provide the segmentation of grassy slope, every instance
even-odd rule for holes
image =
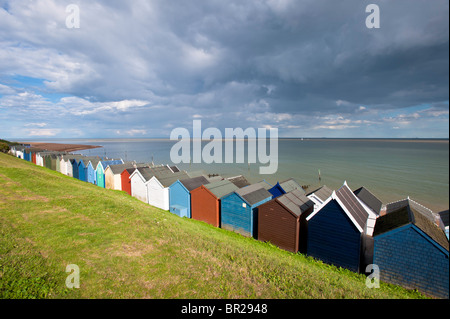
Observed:
[[[418,293],[382,283],[380,289],[368,289],[365,285],[365,276],[324,264],[302,255],[285,252],[272,245],[210,226],[202,222],[182,218],[145,204],[119,191],[105,190],[7,155],[0,154],[0,298],[211,298],[422,298]],[[66,268],[67,264],[78,264],[81,273],[80,282],[82,288],[70,290],[65,288]]]

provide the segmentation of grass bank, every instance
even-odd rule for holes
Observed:
[[[395,286],[382,283],[379,289],[368,289],[365,284],[366,277],[316,261],[309,257],[284,251],[272,245],[216,228],[199,221],[184,219],[136,200],[123,192],[103,189],[5,154],[0,155],[0,298],[258,298],[423,298],[420,294]],[[80,289],[66,289],[65,282],[67,275],[65,267],[70,264],[77,264],[80,270]]]

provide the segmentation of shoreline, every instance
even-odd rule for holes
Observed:
[[[102,146],[95,145],[73,144],[54,143],[36,142],[21,142],[19,143],[25,144],[29,144],[31,147],[44,149],[49,151],[70,152],[97,148],[101,148]]]

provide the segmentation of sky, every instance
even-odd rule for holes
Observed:
[[[412,138],[449,138],[449,0],[368,0],[303,0],[195,0],[106,0],[102,1],[68,0],[0,0],[0,138],[12,139],[67,138],[124,138],[169,137],[172,130],[180,126],[192,131],[193,120],[201,120],[202,128],[214,127],[224,132],[225,128],[277,128],[279,137]],[[379,7],[379,28],[367,28],[366,19],[375,12],[365,12],[370,3]]]

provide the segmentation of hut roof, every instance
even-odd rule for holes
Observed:
[[[272,185],[265,180],[263,180],[257,183],[258,184],[260,185],[267,190],[271,189],[274,186]]]
[[[330,189],[325,185],[307,194],[307,196],[313,195],[319,198],[322,202],[329,198],[331,195],[333,191]]]
[[[228,180],[221,180],[209,184],[203,185],[214,194],[219,199],[226,195],[239,189],[237,186]]]
[[[120,159],[111,159],[109,160],[104,160],[100,161],[101,165],[102,165],[103,169],[105,169],[110,165],[122,164],[124,162]]]
[[[353,218],[355,222],[359,225],[361,229],[365,229],[366,224],[369,217],[369,215],[365,208],[361,204],[353,193],[345,182],[344,185],[339,188],[336,192],[336,196],[345,207],[350,214]]]
[[[314,206],[314,203],[303,193],[297,189],[293,190],[275,199],[288,209],[295,215],[298,217],[304,212]]]
[[[125,169],[129,168],[133,168],[135,167],[135,163],[131,162],[126,162],[128,163],[119,164],[115,164],[109,165],[109,167],[114,175],[119,174],[121,174]]]
[[[174,173],[179,172],[180,172],[179,168],[176,166],[169,166],[169,167]]]
[[[356,196],[370,208],[378,215],[379,215],[382,206],[382,202],[374,195],[368,190],[364,187],[359,188],[353,192]]]
[[[272,194],[270,193],[263,187],[258,183],[251,185],[239,189],[235,191],[235,193],[242,197],[249,205],[253,205],[263,200],[268,198],[272,198]]]
[[[304,195],[305,193],[305,192],[301,186],[292,178],[291,178],[279,183],[280,185],[286,193],[290,192],[296,189],[300,190]]]
[[[236,176],[228,178],[227,179],[239,188],[240,188],[251,185],[250,184],[250,182],[242,175],[238,175],[240,176]]]
[[[181,179],[180,182],[181,183],[184,185],[189,192],[203,185],[209,184],[209,181],[203,176],[197,176],[199,177],[195,177],[186,179]]]
[[[164,187],[168,187],[178,180],[189,178],[189,177],[186,172],[182,172],[184,171],[175,173],[170,174],[156,175],[155,176],[158,180]]]
[[[416,226],[441,246],[448,251],[449,249],[449,243],[445,234],[429,217],[424,214],[424,210],[417,210],[420,206],[415,205],[413,200],[408,199],[393,203],[394,205],[387,205],[387,214],[378,218],[375,226],[374,235],[375,236],[385,233],[389,231],[408,224],[410,223]]]

